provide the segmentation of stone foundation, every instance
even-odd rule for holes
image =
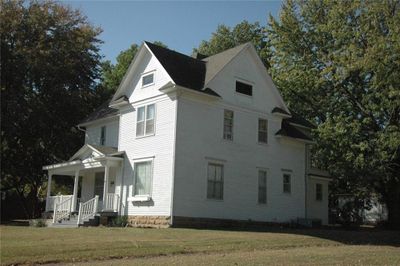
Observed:
[[[288,227],[291,225],[288,223],[266,222],[247,220],[239,220],[221,219],[209,218],[189,217],[173,216],[173,227],[196,228],[244,228],[261,229],[267,227]]]
[[[170,216],[128,216],[128,222],[129,226],[135,227],[148,228],[166,228],[170,227]]]

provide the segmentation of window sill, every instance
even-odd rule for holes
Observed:
[[[141,139],[149,137],[155,136],[155,133],[151,134],[142,136],[136,136],[136,139]]]
[[[155,85],[154,81],[153,83],[147,84],[142,86],[141,89],[143,89],[147,87],[149,87]]]
[[[151,196],[147,195],[138,195],[136,196],[130,197],[126,200],[133,202],[147,202],[151,200],[152,199]]]
[[[269,146],[269,144],[264,142],[258,142],[257,141],[258,145],[265,146]]]
[[[218,202],[222,202],[225,200],[221,199],[216,199],[210,198],[206,198],[206,201]]]

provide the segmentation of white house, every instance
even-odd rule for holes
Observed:
[[[99,214],[128,215],[131,224],[141,226],[179,226],[238,221],[286,223],[296,219],[320,219],[324,225],[328,222],[328,184],[330,179],[325,172],[309,167],[308,150],[313,143],[309,133],[313,125],[288,109],[252,45],[248,43],[209,57],[198,55],[196,59],[145,41],[141,46],[113,98],[88,117],[79,127],[86,132],[85,145],[65,163],[43,166],[48,171],[49,183],[58,175],[71,175],[75,177],[74,195],[53,196],[48,189],[46,210],[54,212],[54,224],[62,223],[67,219],[79,225]],[[78,200],[78,183],[82,184]],[[77,213],[80,218],[71,218],[73,213]]]

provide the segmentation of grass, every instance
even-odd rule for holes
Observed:
[[[266,232],[179,229],[94,228],[85,228],[71,229],[1,226],[1,265],[49,263],[81,263],[91,265],[95,262],[105,265],[120,264],[132,265],[132,263],[153,265],[164,264],[227,264],[231,265],[237,263],[263,264],[265,263],[282,264],[376,264],[389,265],[400,264],[400,232],[368,231],[316,230],[272,229]]]

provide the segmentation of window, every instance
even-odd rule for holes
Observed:
[[[100,141],[100,145],[104,146],[105,145],[106,137],[106,126],[102,126],[101,129]]]
[[[208,163],[208,173],[207,194],[207,198],[209,199],[213,199],[222,200],[223,198],[223,165],[216,164],[212,163]]]
[[[267,202],[267,172],[263,170],[259,170],[258,175],[258,203],[261,204],[266,204]]]
[[[233,111],[228,110],[224,110],[224,123],[223,134],[223,138],[227,140],[233,140],[233,121],[234,115]]]
[[[137,111],[137,116],[136,135],[137,137],[150,135],[155,133],[154,132],[154,126],[155,108],[154,104],[150,104],[152,105],[143,106],[138,108]]]
[[[152,74],[149,74],[142,76],[142,87],[153,84],[154,82],[154,73],[150,73]]]
[[[258,122],[258,142],[263,143],[268,143],[268,121],[265,119],[259,119]]]
[[[242,82],[236,81],[236,92],[250,96],[252,96],[252,85],[247,84]]]
[[[134,179],[135,177],[134,185],[135,183],[134,190],[134,194],[135,196],[146,195],[150,195],[151,191],[152,171],[152,161],[146,161],[144,162],[138,162],[134,164]]]
[[[290,194],[291,192],[291,175],[286,173],[284,174],[283,175],[283,192],[286,193]]]
[[[318,201],[322,201],[322,184],[318,183],[316,185],[316,200]]]

